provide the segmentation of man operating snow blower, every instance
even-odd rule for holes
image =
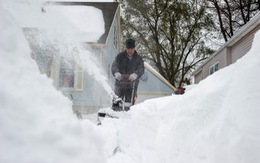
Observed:
[[[128,111],[133,104],[134,106],[137,95],[137,90],[139,82],[139,78],[143,75],[144,71],[144,64],[143,60],[140,55],[136,52],[135,47],[135,40],[131,39],[128,39],[125,44],[126,48],[123,52],[119,53],[112,64],[111,70],[113,75],[114,75],[116,80],[115,81],[114,92],[111,93],[112,101],[112,107],[110,108],[104,108],[99,110],[98,113],[98,125],[102,125],[101,124],[102,119],[106,117],[113,118],[118,118],[127,117],[126,112],[120,112],[123,111]]]
[[[115,81],[114,91],[117,96],[125,102],[123,104],[118,101],[113,101],[112,104],[112,109],[115,111],[119,111],[123,110],[128,111],[133,104],[134,106],[137,95],[137,90],[139,82],[139,78],[143,75],[144,71],[144,64],[143,60],[140,55],[139,55],[135,49],[135,40],[131,39],[127,39],[125,44],[126,48],[125,51],[122,52],[117,55],[112,65],[111,70],[116,80]]]

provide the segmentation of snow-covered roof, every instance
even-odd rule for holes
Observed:
[[[52,2],[42,5],[30,3],[16,3],[12,4],[11,11],[17,19],[19,24],[23,27],[37,28],[50,30],[54,30],[63,34],[68,35],[73,31],[78,31],[77,35],[81,37],[86,42],[96,42],[104,44],[106,41],[112,23],[119,4],[114,2],[55,2],[57,3]],[[42,21],[35,21],[40,20]],[[72,34],[75,35],[75,33]]]
[[[109,34],[110,29],[112,25],[112,23],[115,18],[116,13],[119,8],[119,3],[117,2],[108,2],[108,0],[105,2],[69,2],[63,2],[51,3],[53,4],[57,4],[73,6],[91,6],[96,8],[102,11],[105,24],[104,23],[105,30],[102,36],[99,38],[98,43],[103,44],[105,44],[107,40],[107,38]]]

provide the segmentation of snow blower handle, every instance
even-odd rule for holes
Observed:
[[[135,73],[131,73],[133,74],[122,74],[121,76],[123,81],[128,81],[132,82],[136,80],[138,77],[139,76]]]
[[[124,79],[128,79],[130,75],[128,74],[121,74],[121,77]]]
[[[129,76],[131,75],[125,74],[121,74],[121,80],[117,82],[120,83],[122,85],[130,85],[132,83],[130,79],[129,81]]]

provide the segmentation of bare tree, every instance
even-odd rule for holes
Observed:
[[[208,3],[209,8],[216,14],[212,14],[213,18],[214,19],[217,15],[216,27],[216,29],[219,29],[226,43],[234,34],[237,31],[244,25],[255,15],[259,12],[260,8],[259,7],[259,0],[209,0]]]

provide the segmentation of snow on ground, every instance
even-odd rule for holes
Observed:
[[[72,103],[53,87],[51,80],[44,75],[41,75],[35,62],[31,59],[29,46],[25,38],[19,25],[15,20],[13,16],[0,0],[0,59],[0,82],[1,80],[0,91],[0,163],[13,163],[17,162],[24,163],[55,163],[59,162],[68,163],[74,162],[78,163],[93,162],[104,163],[105,161],[103,156],[99,154],[102,149],[102,141],[101,137],[98,133],[95,125],[88,121],[78,121],[75,115],[73,115],[71,107]]]
[[[174,162],[183,163],[256,163],[260,162],[260,132],[259,127],[260,121],[258,115],[260,115],[260,87],[259,82],[260,56],[259,52],[260,32],[257,33],[251,51],[236,63],[215,73],[182,95],[177,95],[161,98],[148,100],[131,108],[128,118],[114,119],[105,118],[100,127],[87,120],[78,121],[71,108],[72,103],[52,86],[52,81],[40,73],[35,62],[31,59],[29,46],[21,31],[20,25],[0,1],[0,58],[0,72],[1,76],[0,97],[0,162],[7,163],[19,162],[24,163],[41,163],[72,162],[79,163],[84,162],[99,163],[170,163]]]
[[[182,96],[174,96],[158,99],[148,100],[131,108],[131,119],[106,119],[103,123],[101,127],[106,133],[107,143],[106,147],[119,147],[120,150],[115,154],[107,153],[108,162],[114,163],[122,160],[126,163],[134,162],[143,163],[170,163],[174,162],[183,163],[220,163],[249,163],[258,163],[260,160],[260,132],[259,127],[260,121],[259,117],[260,113],[260,88],[259,84],[260,78],[259,74],[260,66],[260,50],[259,46],[260,40],[260,31],[255,36],[254,44],[250,52],[236,63],[213,74],[190,90]]]

